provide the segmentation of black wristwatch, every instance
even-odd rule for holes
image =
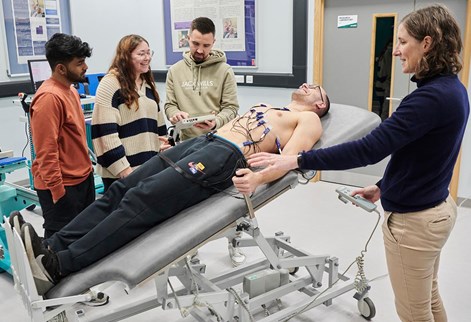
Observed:
[[[299,154],[298,152],[297,160],[297,164],[298,168],[301,168],[302,158],[302,152],[300,152]]]

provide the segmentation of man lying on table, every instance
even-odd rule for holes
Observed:
[[[127,177],[113,183],[103,197],[97,200],[82,212],[71,222],[51,237],[43,240],[36,234],[31,224],[25,223],[18,211],[10,216],[10,224],[16,229],[20,229],[39,295],[44,294],[64,277],[95,262],[126,244],[143,233],[185,209],[198,203],[234,184],[240,192],[252,191],[258,186],[280,178],[287,171],[275,171],[267,175],[254,172],[247,168],[246,158],[256,152],[267,152],[287,154],[296,154],[301,151],[311,149],[320,137],[322,132],[320,117],[326,114],[331,105],[324,89],[318,86],[304,84],[292,93],[292,100],[286,107],[277,108],[262,104],[254,106],[246,113],[217,130],[217,133],[211,133],[185,141],[170,149],[155,156]]]

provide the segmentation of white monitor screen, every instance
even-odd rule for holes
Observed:
[[[48,79],[51,75],[51,69],[49,64],[47,60],[45,59],[39,59],[35,60],[28,60],[28,64],[31,82],[32,84],[33,92],[35,93],[44,80]]]

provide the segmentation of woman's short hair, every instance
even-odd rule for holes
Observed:
[[[431,48],[423,57],[420,61],[417,70],[415,74],[417,78],[431,77],[440,74],[457,74],[462,68],[460,53],[462,49],[462,44],[460,28],[454,17],[446,7],[442,5],[433,5],[410,13],[403,18],[401,22],[409,34],[418,41],[422,41],[426,36],[430,36],[432,40]]]

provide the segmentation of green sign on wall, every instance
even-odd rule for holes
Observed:
[[[358,24],[358,15],[341,15],[343,16],[338,16],[337,26],[340,30],[341,27],[342,29],[349,28],[357,28]]]

